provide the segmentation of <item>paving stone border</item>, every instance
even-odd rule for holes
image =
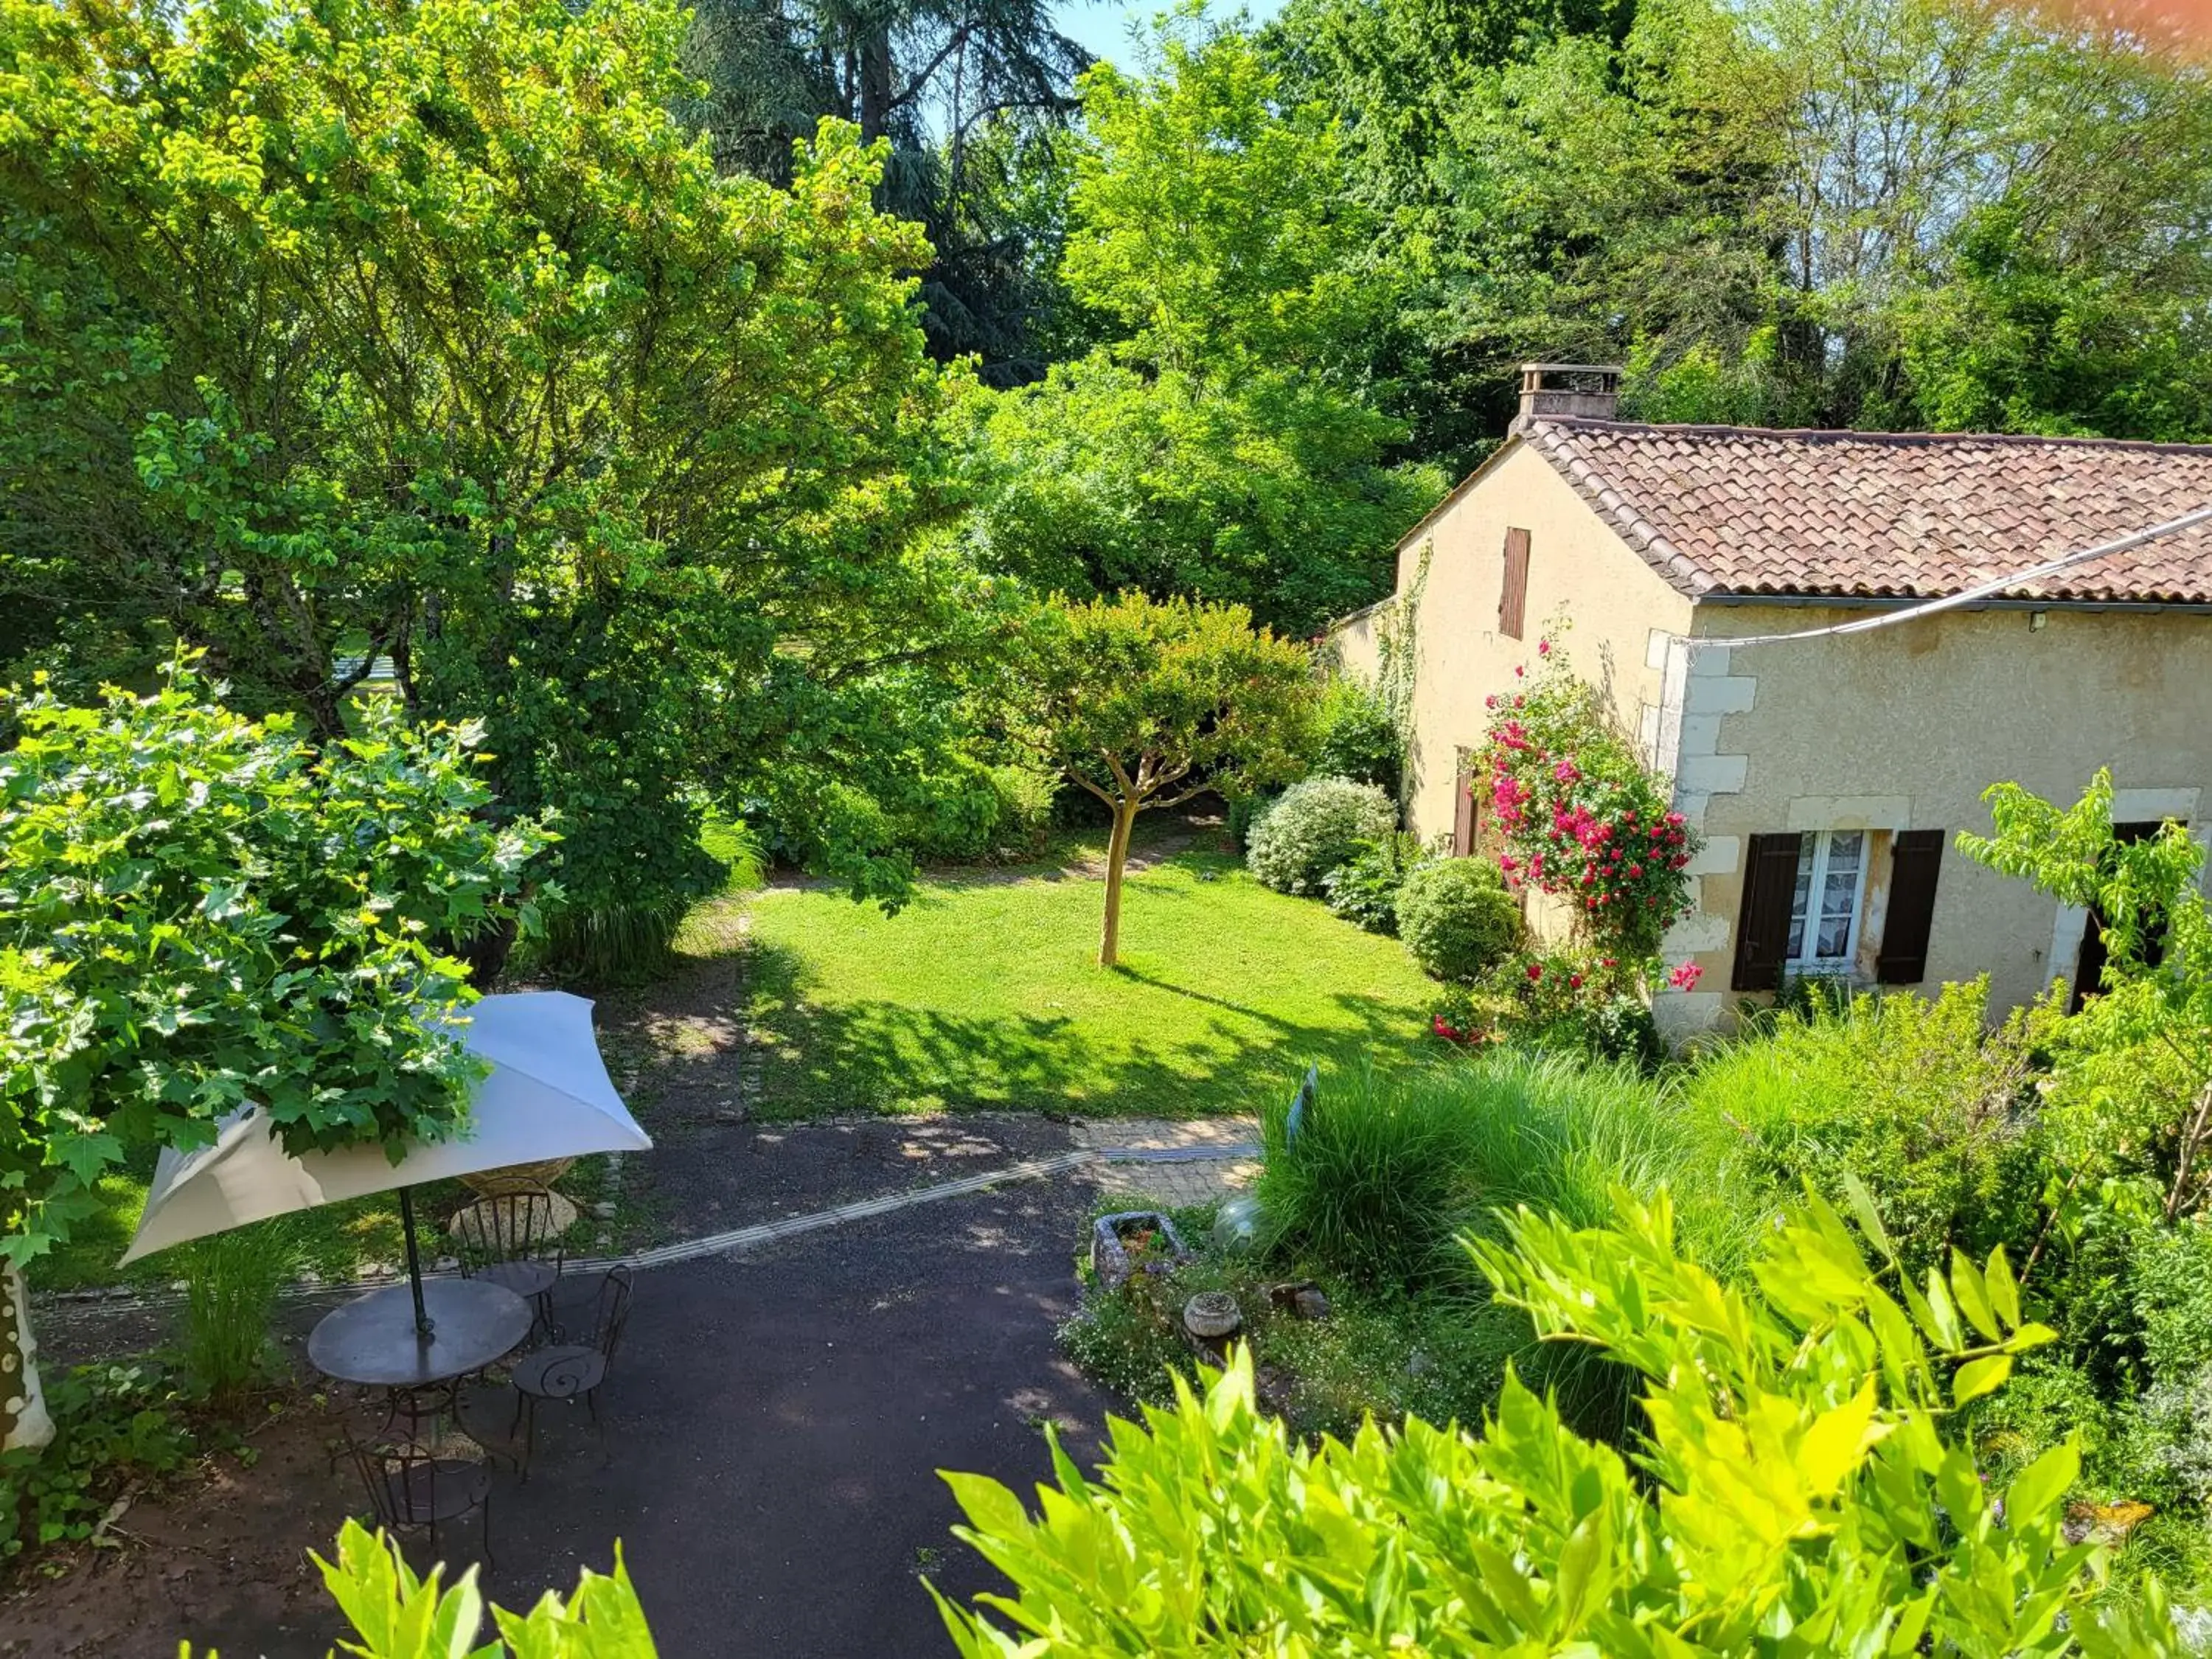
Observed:
[[[1249,1143],[1206,1140],[1182,1146],[1085,1146],[1048,1158],[1028,1160],[906,1190],[617,1255],[570,1258],[563,1266],[580,1273],[604,1272],[616,1265],[643,1269],[720,1255],[731,1255],[784,1239],[989,1189],[994,1187],[1103,1166],[1224,1163],[1244,1164],[1257,1160],[1261,1148]],[[37,1301],[81,1310],[93,1307],[149,1310],[173,1306],[184,1299],[175,1289],[149,1291],[116,1288],[54,1292]],[[341,1282],[297,1281],[279,1294],[286,1303],[356,1294],[404,1279],[398,1269],[385,1269]],[[442,1265],[423,1273],[426,1280],[455,1276],[452,1268]]]

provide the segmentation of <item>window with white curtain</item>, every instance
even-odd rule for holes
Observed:
[[[1857,948],[1865,884],[1868,834],[1862,830],[1808,832],[1802,836],[1788,937],[1787,962],[1792,969],[1803,973],[1840,973],[1850,970]]]

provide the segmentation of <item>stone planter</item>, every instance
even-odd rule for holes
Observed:
[[[484,1198],[545,1191],[578,1160],[573,1158],[556,1158],[465,1174],[458,1177],[464,1185]]]
[[[1200,1291],[1189,1298],[1183,1310],[1184,1328],[1194,1338],[1214,1344],[1236,1334],[1242,1325],[1241,1311],[1233,1296],[1225,1291]]]
[[[1093,1224],[1091,1254],[1092,1269],[1101,1286],[1111,1289],[1124,1284],[1136,1270],[1155,1273],[1166,1273],[1191,1256],[1170,1218],[1157,1211],[1133,1211],[1100,1216]],[[1131,1242],[1150,1233],[1152,1243],[1139,1259],[1132,1255]]]

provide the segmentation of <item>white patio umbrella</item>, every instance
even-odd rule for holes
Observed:
[[[418,1327],[425,1324],[409,1187],[425,1182],[523,1163],[603,1152],[651,1150],[652,1142],[630,1115],[608,1075],[592,1030],[591,1001],[558,991],[486,996],[470,1009],[464,1044],[492,1066],[472,1093],[469,1126],[462,1137],[435,1143],[413,1143],[396,1164],[377,1143],[295,1157],[285,1152],[263,1109],[246,1108],[224,1121],[213,1145],[185,1153],[162,1151],[137,1231],[122,1261],[127,1262],[184,1241],[300,1210],[398,1188]]]

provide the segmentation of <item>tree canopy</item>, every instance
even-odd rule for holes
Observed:
[[[1291,778],[1301,769],[1319,696],[1311,662],[1304,647],[1255,629],[1243,607],[1152,601],[1133,591],[1110,601],[1053,605],[1036,620],[1016,662],[1009,696],[1011,734],[1111,810],[1100,963],[1111,968],[1117,959],[1122,875],[1134,818],[1142,811],[1174,805],[1208,789],[1243,793]]]
[[[258,0],[210,10],[7,2],[0,155],[0,569],[22,634],[51,636],[59,623],[204,645],[246,709],[297,708],[325,739],[343,732],[347,694],[386,659],[411,714],[484,720],[502,808],[562,815],[562,877],[579,902],[684,895],[713,877],[695,847],[699,802],[714,795],[818,802],[830,787],[896,802],[927,787],[901,715],[987,611],[960,571],[913,537],[943,507],[934,423],[947,386],[926,354],[908,273],[927,258],[921,234],[871,204],[884,156],[833,125],[800,149],[786,187],[717,170],[678,120],[682,15],[663,0],[602,0],[580,13],[553,0],[443,0],[303,11]],[[817,815],[820,861],[862,891],[898,892],[908,866],[859,810]]]

